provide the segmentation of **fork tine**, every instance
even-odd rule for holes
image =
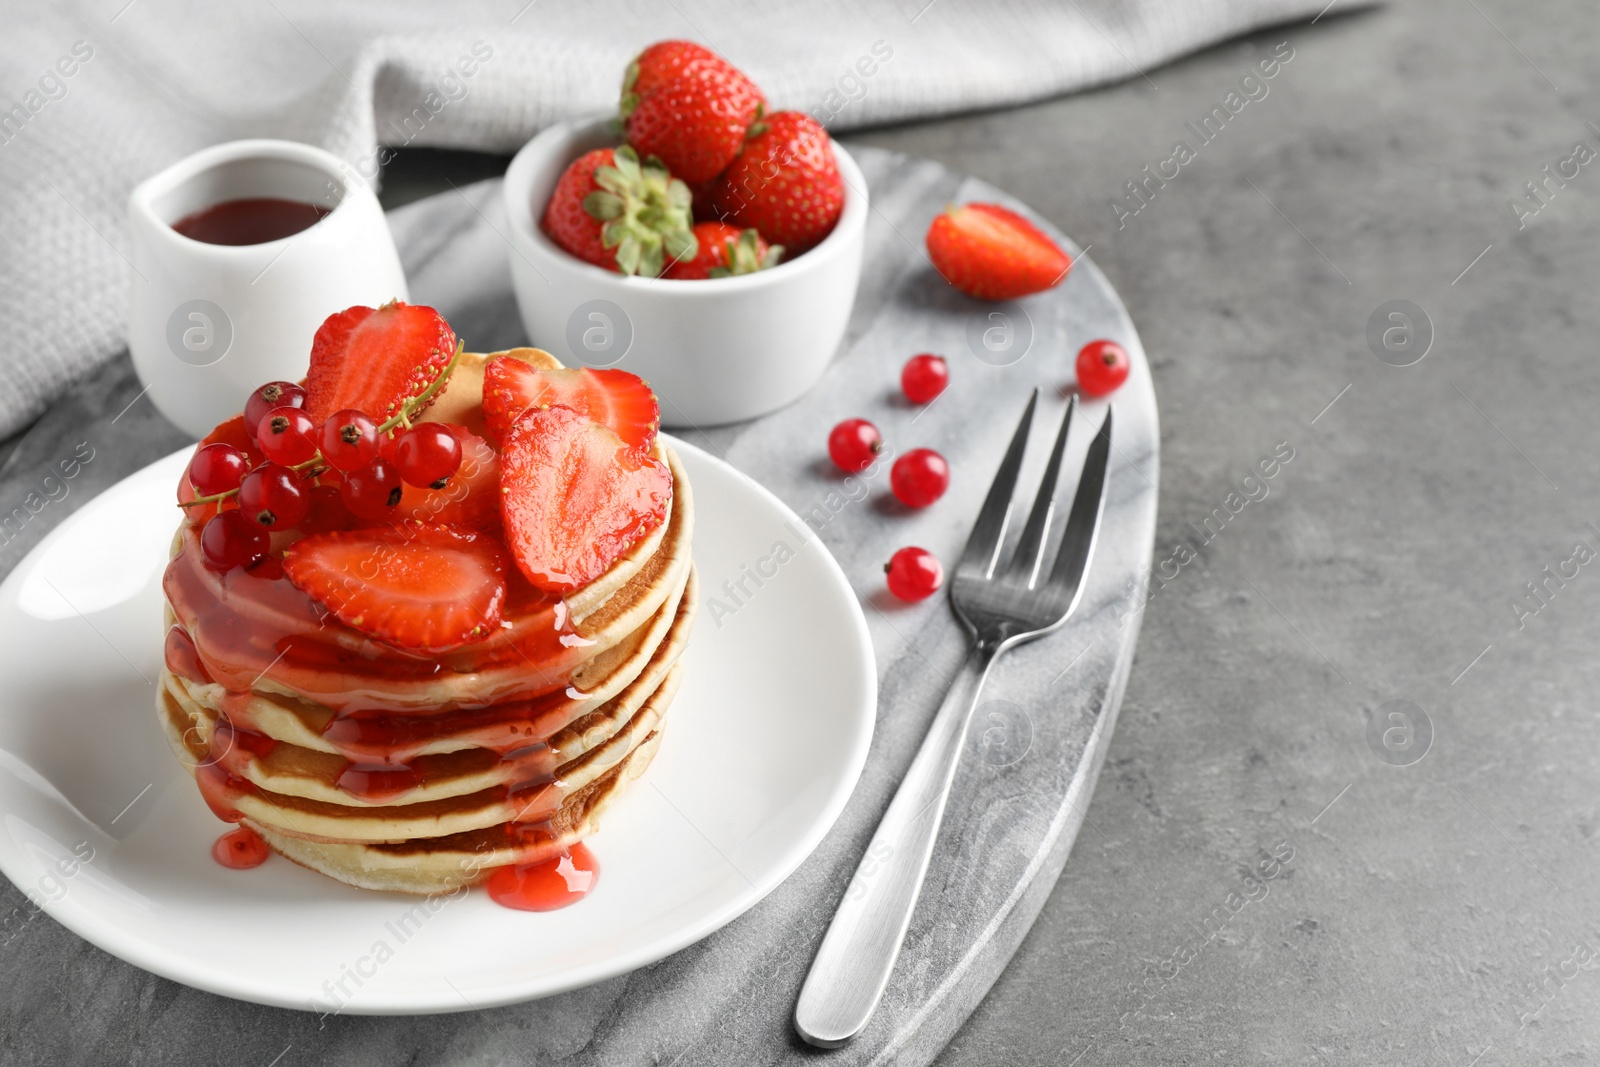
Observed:
[[[1060,591],[1071,590],[1070,612],[1081,592],[1081,581],[1095,541],[1103,505],[1112,430],[1112,411],[1108,408],[1103,424],[1088,450],[1058,554],[1049,579],[1050,587]]]
[[[1054,498],[1064,450],[1077,401],[1075,395],[1069,401],[1055,442],[1023,532],[1006,571],[1008,576],[1023,577],[1030,588],[1033,584],[1041,562],[1041,550],[1054,510]]]
[[[958,572],[975,572],[986,579],[990,574],[1003,539],[1010,512],[1011,500],[1021,466],[1031,422],[1039,395],[1038,389],[1034,389],[1015,433],[990,488],[957,567]]]

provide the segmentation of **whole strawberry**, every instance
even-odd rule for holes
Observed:
[[[785,251],[782,245],[769,245],[756,230],[739,228],[725,223],[712,221],[697,223],[694,228],[699,253],[693,258],[670,263],[662,277],[679,280],[702,280],[747,274],[778,265]]]
[[[690,190],[656,159],[642,163],[632,147],[593,150],[573,162],[560,178],[541,219],[544,231],[564,250],[594,265],[629,275],[658,276],[668,260],[693,258],[697,251],[691,226]]]
[[[736,226],[756,229],[769,241],[782,245],[794,256],[816,245],[832,231],[843,209],[844,190],[827,130],[803,112],[779,111],[752,127],[752,136],[713,188],[711,198],[717,217]]]
[[[934,219],[925,237],[928,254],[937,271],[956,288],[974,297],[994,301],[1009,300],[1050,288],[1065,278],[1073,262],[1048,236],[1026,219],[1002,206],[984,203],[971,203],[950,208]]]
[[[745,139],[749,126],[758,118],[765,103],[759,89],[743,73],[715,53],[693,42],[670,40],[650,45],[630,64],[624,77],[619,111],[627,139],[643,156],[658,156],[673,174],[691,184],[706,182],[721,173],[735,157]]]

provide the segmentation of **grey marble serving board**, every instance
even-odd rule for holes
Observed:
[[[0,1012],[34,1035],[26,1046],[55,1063],[404,1063],[743,1064],[927,1064],[987,992],[1029,928],[1069,856],[1107,749],[1133,656],[1156,517],[1158,424],[1148,370],[1131,322],[1105,279],[1086,257],[1058,289],[999,309],[959,296],[928,267],[920,241],[930,219],[949,201],[1006,199],[996,189],[930,162],[858,147],[874,201],[861,291],[844,346],[825,379],[796,405],[752,424],[675,432],[733,463],[795,508],[836,556],[862,599],[879,664],[878,726],[865,772],[839,823],[815,854],[768,899],[715,935],[650,967],[564,996],[482,1012],[412,1018],[318,1017],[228,1000],[165,981],[99,951],[44,917],[10,884],[0,887]],[[1101,335],[1121,340],[1135,357],[1134,375],[1117,395],[1113,462],[1102,536],[1081,608],[1065,631],[1010,654],[990,677],[920,904],[888,992],[867,1031],[847,1048],[823,1053],[800,1044],[789,1023],[796,994],[825,927],[963,652],[963,637],[943,598],[904,606],[885,594],[880,567],[896,547],[914,543],[954,559],[1030,389],[1044,396],[1023,484],[1030,493],[1073,379],[1072,358],[1082,343]],[[29,520],[0,538],[0,574],[8,571],[42,535],[93,494],[184,442],[152,409],[124,360],[75,391],[32,430],[0,472],[0,504],[28,510]],[[487,182],[404,207],[390,216],[416,301],[437,305],[474,350],[528,344],[510,293],[499,182]],[[914,513],[893,502],[885,469],[863,482],[841,480],[827,462],[823,441],[834,422],[854,414],[877,422],[892,448],[935,447],[953,464],[952,488],[936,506]],[[913,409],[898,396],[898,370],[919,350],[945,353],[952,365],[952,387],[930,407]],[[49,466],[86,439],[96,451],[63,498],[51,499],[40,486]],[[1080,456],[1104,405],[1087,405],[1070,457]],[[705,597],[718,596],[726,575],[704,574]]]

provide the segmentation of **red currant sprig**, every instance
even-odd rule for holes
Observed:
[[[292,414],[304,404],[304,391],[291,383],[270,383],[253,393],[247,406],[246,425],[253,406],[258,417],[254,429],[267,457],[289,472],[319,471],[329,467],[348,473],[362,469],[377,458],[382,437],[398,428],[411,431],[410,416],[427,404],[441,390],[455,368],[465,347],[459,341],[455,353],[425,390],[403,402],[397,412],[379,425],[358,410],[336,412],[318,428]],[[190,467],[190,483],[199,495],[179,505],[185,508],[213,505],[238,495],[245,475],[243,454],[230,446],[213,444],[199,450]],[[457,442],[455,465],[422,485],[451,477],[459,466],[460,448]],[[310,443],[314,446],[310,455],[293,463],[283,462]],[[434,472],[449,465],[435,461],[428,469]],[[270,524],[274,529],[294,524],[279,522]],[[213,450],[228,449],[233,455]]]

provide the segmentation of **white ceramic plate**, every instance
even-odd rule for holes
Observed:
[[[155,718],[154,696],[163,640],[160,582],[176,517],[173,493],[188,450],[155,463],[95,499],[48,536],[0,587],[0,870],[62,924],[114,955],[178,982],[233,997],[283,1007],[365,1014],[445,1012],[505,1004],[579,987],[650,963],[717,930],[771,892],[815,848],[842,809],[866,759],[876,703],[876,676],[869,637],[855,596],[833,558],[784,504],[721,461],[675,441],[694,489],[698,514],[693,546],[703,591],[684,684],[669,713],[662,748],[647,774],[609,810],[590,844],[603,868],[598,888],[577,905],[550,914],[506,911],[479,890],[454,897],[420,898],[355,890],[274,857],[257,870],[229,871],[210,859],[211,843],[228,828],[212,816],[168,749]]]

